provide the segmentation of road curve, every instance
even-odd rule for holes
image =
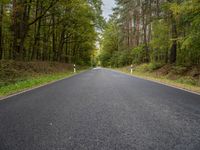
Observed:
[[[119,73],[104,69],[95,69],[58,82],[12,97],[0,102],[0,150],[200,150],[200,96],[184,91],[141,79],[136,78]]]

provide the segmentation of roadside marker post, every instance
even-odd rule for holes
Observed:
[[[131,63],[131,74],[133,74],[133,65]]]
[[[76,64],[74,64],[74,73],[76,73]]]

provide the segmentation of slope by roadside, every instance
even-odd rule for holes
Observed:
[[[68,64],[58,63],[38,62],[31,62],[27,63],[19,62],[1,62],[0,73],[0,99],[2,99],[7,96],[11,95],[28,90],[42,86],[71,76],[75,74],[79,73],[87,69],[87,67],[82,67],[78,69],[77,73],[73,73],[73,69],[72,65]]]
[[[79,74],[88,70],[80,70],[75,73],[71,72],[61,73],[50,75],[49,76],[49,77],[42,76],[37,78],[39,79],[35,79],[35,84],[26,84],[25,82],[27,82],[31,83],[32,80],[31,79],[24,82],[24,85],[28,85],[23,87],[23,83],[19,83],[18,87],[15,86],[17,83],[15,85],[10,85],[10,88],[0,88],[0,100],[4,100],[10,97],[12,97],[29,91],[40,88],[41,87],[49,85],[54,83]],[[21,86],[19,85],[22,84]],[[34,83],[33,81],[32,83]]]
[[[136,77],[141,78],[148,80],[154,81],[160,83],[174,87],[189,91],[193,92],[198,93],[200,94],[200,78],[199,80],[191,77],[192,76],[178,76],[175,78],[170,78],[169,75],[159,74],[158,70],[152,71],[146,71],[134,68],[133,71],[133,73],[131,74],[130,69],[130,67],[124,67],[122,68],[117,68],[113,69],[127,74],[129,74],[127,75],[132,75]]]

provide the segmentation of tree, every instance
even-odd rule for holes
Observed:
[[[119,53],[110,53],[110,49],[105,50],[101,52],[106,54],[109,53],[109,59],[113,57],[117,58],[118,55],[122,55],[126,57],[128,63],[134,62],[139,63],[149,62],[158,63],[167,63],[191,66],[192,65],[198,65],[200,62],[200,50],[199,52],[200,44],[200,31],[199,27],[200,21],[200,6],[198,0],[132,0],[116,0],[117,7],[113,11],[113,16],[115,16],[115,20],[117,27],[118,31],[119,47]],[[111,41],[113,38],[108,36],[107,41]],[[132,61],[129,61],[131,56]],[[106,29],[104,32],[108,32]],[[103,42],[103,47],[105,44]],[[116,61],[111,61],[116,63]]]
[[[2,59],[3,53],[3,20],[4,6],[3,2],[1,3],[0,4],[0,59]]]
[[[101,11],[102,4],[102,0],[75,0],[71,1],[61,0],[52,0],[48,1],[34,0],[6,0],[4,7],[1,3],[0,20],[0,30],[4,30],[0,34],[1,41],[0,50],[0,54],[4,53],[4,59],[10,59],[24,61],[38,61],[57,61],[69,63],[75,63],[75,62],[84,64],[90,62],[90,55],[95,48],[95,44],[97,37],[97,31],[103,27],[104,21],[102,15],[102,9]],[[6,24],[4,28],[2,26],[2,18],[4,19]],[[2,8],[6,8],[6,10],[2,11]],[[7,34],[1,34],[5,32]],[[4,15],[1,14],[4,12]]]

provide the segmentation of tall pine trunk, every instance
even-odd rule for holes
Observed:
[[[57,59],[56,45],[56,41],[55,43],[56,38],[55,29],[56,31],[55,27],[56,29],[55,20],[55,16],[54,11],[55,11],[53,8],[52,17],[52,45],[53,57],[53,61],[56,61]]]
[[[171,22],[170,21],[171,25],[171,31],[172,45],[170,49],[170,54],[169,61],[171,64],[176,63],[177,51],[177,36],[178,38],[177,28],[176,19],[174,17],[173,12],[170,12],[170,18],[169,18]],[[172,3],[173,3],[173,0],[167,0],[167,2]]]
[[[2,31],[3,27],[3,3],[0,4],[1,5],[0,8],[0,59],[2,59],[3,53],[3,35]]]
[[[18,52],[19,54],[18,41],[18,36],[19,38],[18,32],[19,34],[18,27],[18,22],[17,24],[18,20],[17,22],[18,18],[17,4],[17,0],[13,0],[12,4],[13,6],[13,15],[12,19],[13,23],[12,21],[13,36],[13,57],[12,55],[13,59],[16,59],[17,55]]]
[[[170,63],[173,64],[171,63],[176,63],[177,53],[177,36],[178,38],[177,32],[177,28],[176,21],[173,17],[173,14],[171,17],[171,22],[172,20],[171,25],[172,23],[171,28],[172,32],[171,30],[172,34],[172,45],[170,51]]]

